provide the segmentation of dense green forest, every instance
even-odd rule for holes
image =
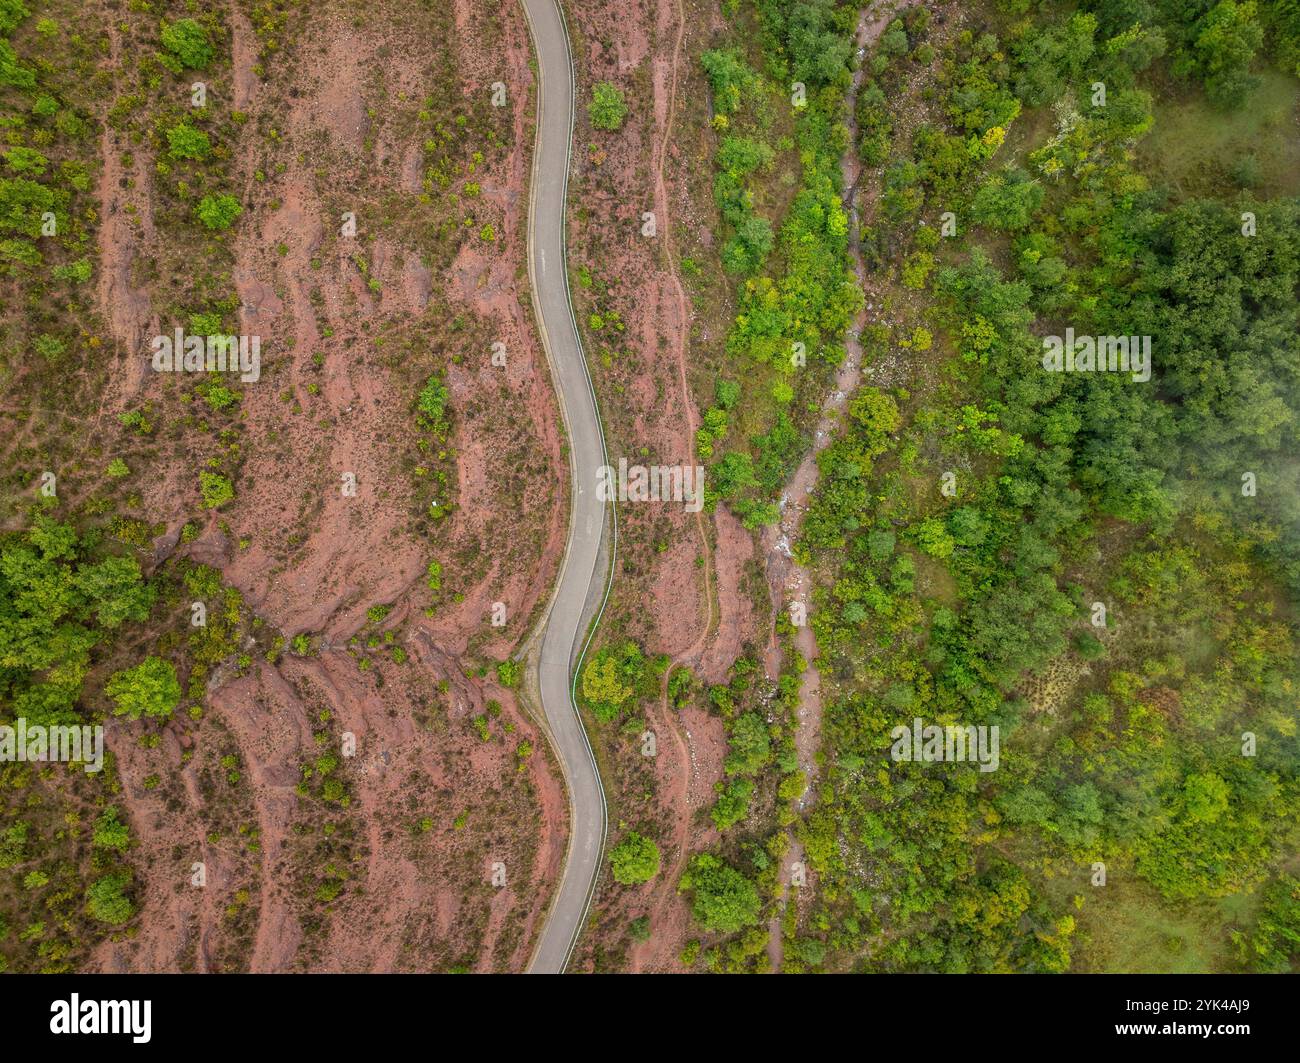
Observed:
[[[862,204],[863,231],[843,237],[840,177],[830,158],[846,132],[854,7],[829,2],[755,6],[767,65],[819,85],[802,123],[804,183],[779,226],[813,261],[794,270],[815,296],[780,278],[790,243],[767,240],[744,207],[743,180],[768,154],[721,124],[718,189],[744,288],[730,350],[763,363],[779,361],[780,339],[806,339],[809,355],[832,364],[855,302],[839,292],[847,239],[859,237],[871,292],[887,310],[862,333],[870,372],[827,451],[796,555],[818,574],[813,611],[825,707],[820,777],[796,831],[816,880],[787,936],[785,968],[965,971],[1293,969],[1300,957],[1296,602],[1300,589],[1300,320],[1300,161],[1294,156],[1300,7],[1293,3],[1119,0],[1078,4],[1001,2],[900,10],[871,51],[855,111],[856,151],[879,178],[879,201]],[[720,460],[713,487],[747,521],[773,519],[769,501],[788,471],[770,434],[754,433]],[[891,760],[891,730],[918,717],[942,725],[999,727],[1001,767]],[[1043,337],[1149,337],[1151,373],[1047,371]],[[755,79],[734,52],[705,54],[719,115],[737,114]],[[729,872],[767,889],[767,859],[755,833],[728,848]],[[736,882],[710,865],[690,872],[746,909],[730,933],[761,922]],[[1206,144],[1201,158],[1160,139],[1164,122],[1194,121]],[[1272,108],[1283,116],[1246,146],[1232,139],[1234,123]],[[744,969],[756,956],[741,938],[705,957],[715,968]],[[820,242],[809,237],[808,212],[818,189],[829,219]],[[722,424],[735,397],[718,383]],[[778,409],[772,434],[792,430]]]

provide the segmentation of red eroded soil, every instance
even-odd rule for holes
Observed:
[[[163,748],[176,785],[145,786],[158,761],[141,752],[130,724],[109,729],[123,782],[122,801],[139,838],[143,909],[138,936],[100,949],[106,970],[522,970],[562,864],[568,825],[562,782],[536,723],[485,666],[512,653],[550,591],[564,543],[567,481],[557,406],[531,320],[523,269],[532,127],[528,32],[517,5],[492,11],[460,1],[453,12],[456,34],[423,34],[393,9],[359,27],[328,2],[312,9],[310,31],[257,75],[258,42],[240,9],[233,11],[234,64],[227,83],[211,86],[252,116],[238,151],[244,215],[233,232],[240,331],[262,337],[262,379],[241,386],[241,463],[234,502],[207,516],[195,541],[179,546],[179,527],[197,513],[194,466],[179,461],[144,487],[143,508],[169,529],[158,546],[218,568],[253,613],[285,637],[310,634],[315,650],[213,675],[202,725],[169,724]],[[395,120],[404,100],[413,114],[451,46],[466,98],[485,98],[493,81],[507,83],[512,103],[505,137],[474,169],[476,215],[494,225],[491,244],[470,233],[444,269],[410,230],[383,220],[424,190],[421,132]],[[147,202],[147,181],[125,190],[122,149],[109,133],[104,144],[101,304],[131,367],[113,404],[120,408],[152,386],[142,339],[167,324],[151,320],[149,293],[132,285],[131,263],[156,235],[124,213],[127,202]],[[444,353],[450,417],[448,514],[422,535],[415,531],[412,375],[379,341],[384,336],[420,336],[427,322],[450,319],[465,326],[463,341],[439,324],[431,341]],[[323,805],[300,791],[305,767],[351,734],[356,755],[341,758],[349,802]],[[244,778],[226,813],[239,840],[213,827],[216,746],[240,762]],[[431,558],[440,560],[446,594],[429,617],[425,572]],[[259,136],[259,114],[277,128],[277,146],[269,154]],[[338,174],[366,173],[354,207]],[[346,208],[357,213],[358,236],[344,236],[338,222]],[[207,888],[186,885],[193,861],[205,864]],[[507,365],[491,365],[488,339],[505,344]],[[312,891],[336,880],[347,883],[335,900]],[[506,626],[490,623],[494,603],[505,605]],[[374,605],[390,609],[378,624],[366,616]],[[148,159],[137,152],[134,172],[142,179]],[[356,479],[354,496],[340,488],[346,473]],[[404,662],[385,656],[392,645],[405,649]],[[503,864],[504,886],[491,883],[496,864]]]
[[[626,326],[621,334],[590,332],[585,336],[614,460],[651,464],[694,464],[700,388],[711,394],[712,382],[693,379],[693,347],[707,337],[709,325],[698,317],[680,277],[681,243],[708,244],[713,215],[708,183],[699,184],[698,130],[684,129],[686,102],[708,91],[693,60],[718,24],[716,7],[661,0],[633,11],[617,4],[589,4],[569,10],[580,74],[580,100],[589,99],[590,84],[607,79],[622,88],[630,108],[617,135],[599,133],[580,120],[575,146],[570,243],[574,267],[588,267]],[[645,706],[647,727],[658,736],[657,754],[649,764],[639,764],[632,736],[609,737],[602,762],[611,799],[611,841],[624,826],[651,831],[661,850],[663,871],[644,887],[618,887],[606,873],[596,902],[596,931],[579,947],[578,966],[634,970],[680,970],[677,957],[689,933],[689,914],[676,889],[687,856],[716,837],[704,812],[712,803],[726,747],[722,720],[697,707],[674,711],[665,698]],[[693,515],[679,504],[621,507],[618,567],[605,627],[691,669],[701,683],[721,682],[744,644],[762,638],[746,578],[757,558],[753,537],[726,510]],[[612,961],[629,921],[648,914],[652,936]],[[642,211],[655,213],[656,238],[640,234]],[[577,291],[580,312],[588,296]]]

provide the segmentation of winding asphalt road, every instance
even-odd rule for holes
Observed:
[[[558,0],[521,0],[534,39],[539,79],[538,111],[529,207],[529,275],[539,329],[557,387],[567,431],[572,482],[569,536],[558,584],[542,633],[539,673],[541,699],[554,746],[565,774],[570,804],[570,837],[564,872],[528,970],[533,973],[563,972],[587,916],[607,832],[605,799],[595,760],[575,705],[573,693],[588,601],[607,593],[604,566],[600,565],[607,504],[596,498],[597,469],[607,463],[604,436],[571,305],[565,254],[565,209],[573,125],[575,81],[568,35]]]

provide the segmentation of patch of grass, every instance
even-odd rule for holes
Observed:
[[[1199,96],[1178,104],[1165,100],[1158,109],[1154,127],[1137,147],[1140,165],[1156,182],[1169,184],[1177,200],[1217,194],[1232,194],[1240,185],[1233,175],[1239,160],[1252,155],[1258,163],[1258,180],[1252,191],[1264,197],[1300,194],[1300,137],[1295,134],[1300,105],[1300,79],[1274,70],[1263,72],[1260,86],[1239,110],[1228,114],[1216,109]]]
[[[1221,901],[1175,907],[1164,903],[1156,892],[1140,882],[1113,874],[1105,887],[1084,886],[1085,904],[1077,916],[1079,945],[1075,951],[1075,970],[1089,972],[1184,974],[1230,968],[1234,954],[1224,923],[1251,898],[1231,897]]]

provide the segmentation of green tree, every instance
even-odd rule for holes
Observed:
[[[86,893],[86,905],[88,913],[96,920],[111,925],[119,925],[129,920],[135,912],[130,899],[122,892],[131,879],[126,873],[104,875],[89,887]]]
[[[135,721],[142,716],[157,718],[169,718],[179,702],[182,691],[174,666],[169,662],[150,655],[136,667],[116,672],[109,680],[105,688],[106,694],[115,702],[114,715],[124,715]]]
[[[748,814],[750,800],[755,786],[751,780],[743,778],[732,778],[719,794],[711,813],[716,828],[721,832],[726,830],[743,820]]]
[[[99,623],[106,628],[117,628],[126,620],[143,621],[147,618],[156,596],[154,589],[143,582],[140,566],[134,558],[113,556],[94,564],[84,564],[78,567],[74,584],[93,606]]]
[[[1230,788],[1222,778],[1212,773],[1192,774],[1185,780],[1184,789],[1185,805],[1188,817],[1193,821],[1211,823],[1217,820],[1228,807]]]
[[[8,231],[35,239],[41,237],[42,215],[53,210],[56,205],[54,192],[46,186],[25,178],[0,179],[0,231]]]
[[[160,36],[163,46],[184,67],[202,70],[215,58],[215,51],[204,28],[195,20],[188,18],[183,18],[169,24],[163,23]]]
[[[1002,230],[1015,230],[1027,228],[1044,195],[1043,187],[1018,168],[1008,168],[985,182],[978,190],[972,202],[971,212],[975,222]]]
[[[1235,0],[1222,0],[1200,20],[1193,47],[1197,71],[1204,81],[1207,97],[1219,107],[1232,108],[1240,106],[1249,92],[1259,83],[1250,73],[1250,65],[1263,40],[1263,30],[1256,21],[1256,4],[1250,0],[1240,3]]]
[[[636,694],[645,677],[645,657],[635,643],[628,642],[618,646],[606,646],[588,661],[582,672],[582,698],[601,722],[609,722],[617,716],[626,701]]]
[[[831,83],[846,77],[848,65],[853,53],[852,37],[842,31],[839,24],[836,0],[802,0],[792,4],[764,1],[760,6],[765,23],[784,39],[785,48],[791,62],[793,79],[813,84]]]
[[[714,95],[714,107],[717,112],[724,115],[732,114],[739,108],[743,94],[750,92],[758,83],[758,76],[747,66],[737,49],[705,51],[701,56],[701,62],[704,67]]]
[[[660,851],[654,842],[634,831],[629,831],[622,841],[610,851],[610,857],[613,876],[617,882],[627,885],[634,885],[646,882],[658,874],[660,867]]]
[[[1283,874],[1262,892],[1263,904],[1254,929],[1248,934],[1234,933],[1233,937],[1244,962],[1250,969],[1263,973],[1285,973],[1295,971],[1300,963],[1300,879]]]
[[[873,456],[882,453],[887,448],[889,437],[898,430],[902,422],[898,406],[893,397],[873,387],[862,386],[849,404],[848,413],[863,437],[869,451]]]
[[[674,708],[679,710],[685,707],[690,701],[694,691],[695,681],[693,674],[690,668],[686,666],[678,666],[672,670],[667,683],[667,693],[669,702]]]
[[[693,891],[692,913],[695,919],[708,930],[723,933],[732,933],[757,924],[761,903],[755,884],[738,871],[711,854],[701,853],[692,859],[681,879],[680,890]]]
[[[755,776],[768,762],[771,756],[771,742],[767,724],[757,713],[747,712],[736,718],[731,727],[727,755],[724,761],[726,774]]]

